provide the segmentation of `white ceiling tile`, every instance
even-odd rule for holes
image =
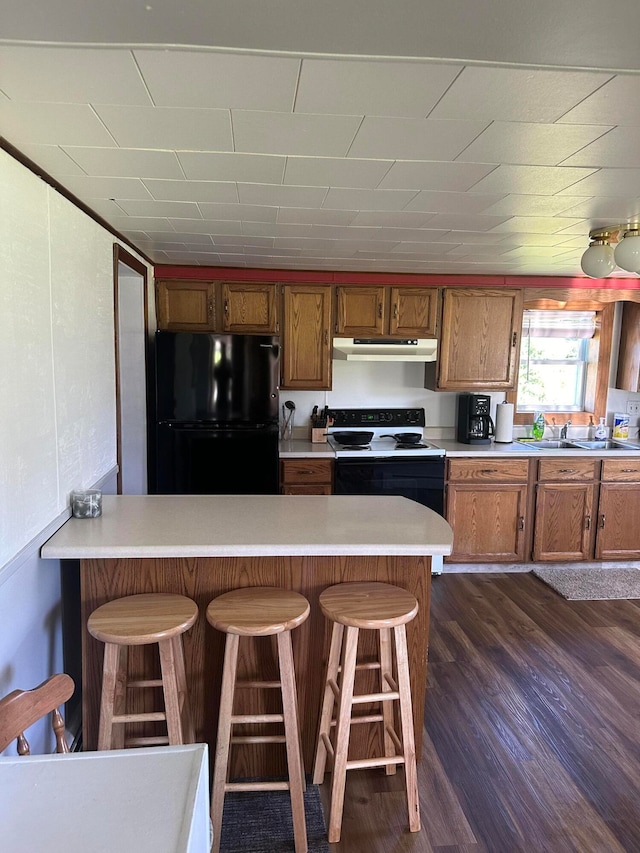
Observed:
[[[227,108],[287,111],[292,109],[300,61],[292,58],[226,53],[202,52],[176,49],[166,50],[146,50],[138,49],[134,54],[155,104],[159,106],[207,108]]]
[[[612,223],[633,222],[640,220],[640,198],[636,197],[631,198],[603,197],[601,198],[589,198],[565,210],[560,216],[577,217],[584,219],[597,218],[608,218]]]
[[[559,167],[516,165],[500,165],[492,172],[473,186],[474,192],[498,192],[539,195],[543,194],[551,195],[571,188],[568,194],[581,195],[577,190],[577,183],[590,174],[593,170],[574,167]]]
[[[451,213],[470,214],[484,212],[493,204],[503,198],[503,194],[498,193],[490,194],[454,192],[422,191],[410,202],[409,208],[416,210],[418,209],[434,213]]]
[[[453,160],[486,127],[488,122],[460,121],[435,121],[424,119],[380,117],[365,117],[349,150],[349,158],[379,158],[409,160]]]
[[[487,244],[502,244],[508,241],[507,235],[497,233],[493,231],[483,231],[483,232],[451,230],[442,238],[444,242]]]
[[[613,125],[640,125],[640,78],[636,75],[619,75],[614,77],[567,112],[558,120],[563,123],[594,124]]]
[[[398,162],[394,164],[379,185],[378,189],[417,189],[433,191],[441,191],[462,192],[467,190],[482,178],[490,173],[497,167],[493,164],[467,164],[456,162],[417,162]],[[411,205],[408,209],[422,210]],[[418,203],[419,198],[413,203]]]
[[[244,250],[243,247],[249,249],[254,246],[263,247],[274,245],[274,239],[269,237],[251,237],[227,235],[227,236],[216,238],[225,244],[224,246],[233,248],[235,250]],[[218,243],[214,241],[217,247]]]
[[[284,257],[296,257],[300,255],[301,251],[300,247],[292,248],[281,248],[276,245],[272,247],[252,247],[251,251],[253,255],[261,256]]]
[[[554,122],[608,80],[611,75],[602,73],[495,67],[467,66],[462,72],[431,113],[430,118],[536,122]],[[595,122],[581,121],[586,124]]]
[[[405,241],[399,244],[393,249],[393,253],[398,253],[402,254],[407,253],[417,257],[424,255],[435,255],[446,254],[450,251],[452,247],[450,243],[421,243]]]
[[[638,154],[640,147],[640,127],[616,127],[594,142],[566,159],[562,165],[575,166],[624,167],[636,167],[639,161]],[[566,129],[574,125],[564,125]]]
[[[520,216],[515,216],[495,226],[494,230],[500,232],[516,233],[521,232],[533,234],[533,233],[554,234],[570,225],[574,225],[579,226],[581,221],[577,219],[571,220],[565,218]]]
[[[211,181],[230,181],[281,184],[286,161],[285,157],[236,153],[212,153],[176,152],[187,179]]]
[[[494,244],[488,244],[468,243],[464,242],[451,248],[450,254],[458,256],[474,257],[482,255],[485,256],[499,256],[507,252],[509,247],[503,244],[498,243]]]
[[[352,237],[345,237],[342,241],[342,243],[338,242],[337,247],[339,251],[341,247],[346,251],[352,252],[357,251],[370,251],[378,254],[392,251],[396,243],[392,241],[368,240],[359,238],[355,235]]]
[[[95,110],[117,142],[122,148],[173,149],[204,151],[233,151],[230,111],[226,110],[200,109],[184,109],[160,107],[96,106]]]
[[[382,227],[380,230],[380,238],[396,241],[433,242],[437,242],[450,233],[446,230],[441,230],[421,228]]]
[[[117,230],[122,232],[136,230],[157,234],[166,233],[174,234],[175,230],[167,219],[157,218],[134,217],[123,215],[122,216],[110,219],[110,222]]]
[[[115,147],[116,143],[93,111],[90,106],[79,104],[60,104],[37,102],[0,101],[0,125],[4,137],[18,148],[22,142],[45,145],[69,145]]]
[[[357,209],[390,211],[391,210],[402,210],[415,195],[413,191],[390,190],[374,189],[376,190],[331,188],[326,195],[323,206],[327,208],[352,210]]]
[[[273,206],[272,207],[249,204],[226,204],[206,203],[202,202],[199,205],[203,218],[210,220],[236,220],[241,221],[245,220],[254,221],[275,222],[277,217],[277,207]]]
[[[381,235],[381,229],[377,228],[357,228],[350,226],[343,227],[326,225],[313,225],[310,232],[311,235],[320,239],[348,239],[377,240]]]
[[[118,201],[120,205],[127,214],[136,217],[152,217],[156,216],[170,218],[195,219],[202,218],[197,203],[172,201],[140,200],[123,199]]]
[[[168,239],[173,240],[178,240],[186,245],[197,246],[204,246],[211,245],[211,237],[207,234],[187,234],[183,233],[177,234],[173,228],[171,228],[171,236],[164,231],[154,231],[151,227],[145,231],[151,239],[157,241],[163,241]]]
[[[269,205],[278,206],[301,207],[320,208],[327,193],[327,187],[281,186],[277,186],[273,184],[238,183],[238,189],[239,199],[242,204]]]
[[[182,179],[184,176],[174,153],[162,151],[149,151],[113,148],[114,149],[86,147],[66,147],[65,149],[69,156],[91,176],[113,176],[147,178],[159,178]]]
[[[322,224],[339,226],[352,224],[356,214],[355,210],[332,210],[305,208],[284,207],[279,207],[277,218],[278,223],[284,223],[288,224],[297,223]]]
[[[432,213],[396,211],[360,211],[353,218],[351,224],[358,226],[376,226],[420,228],[424,227],[432,217]]]
[[[142,106],[152,103],[143,83],[130,50],[101,50],[81,48],[61,47],[2,45],[0,49],[0,59],[2,88],[12,100],[35,101],[49,101],[61,103],[128,104]]]
[[[381,116],[424,117],[431,109],[459,73],[463,66],[429,64],[414,62],[345,61],[329,59],[303,59],[295,107],[296,112]]]
[[[307,255],[311,252],[321,252],[325,253],[332,250],[335,245],[336,241],[331,239],[313,238],[300,238],[296,239],[286,238],[275,238],[275,245],[280,248],[293,248],[300,247],[303,254]]]
[[[511,194],[504,197],[485,209],[485,213],[501,215],[502,214],[513,216],[517,215],[540,216],[554,216],[565,211],[572,216],[577,216],[581,214],[569,213],[568,209],[572,204],[576,204],[581,199],[577,196],[543,196]]]
[[[48,174],[53,177],[61,179],[73,175],[84,175],[83,171],[60,147],[53,145],[44,145],[32,144],[25,142],[21,142],[19,146],[20,151],[35,163]]]
[[[556,234],[540,233],[518,232],[515,238],[517,245],[527,245],[543,247],[560,245],[564,242],[564,238],[560,233]],[[511,245],[511,248],[516,248],[516,245]],[[508,242],[512,242],[510,239]]]
[[[640,169],[622,168],[603,168],[587,176],[564,191],[567,195],[578,196],[609,196],[624,197],[640,193]]]
[[[294,114],[260,111],[232,110],[233,131],[236,151],[251,153],[340,157],[346,154],[357,130],[361,120],[359,116],[342,116]]]
[[[285,224],[254,222],[242,222],[242,234],[251,237],[255,236],[268,237],[306,237],[310,234],[312,226],[309,224]]]
[[[146,179],[143,183],[152,197],[158,200],[175,201],[184,201],[226,203],[237,203],[238,199],[237,188],[235,182],[213,181],[198,181],[160,180]]]
[[[119,204],[110,199],[104,199],[92,198],[86,202],[88,207],[97,215],[109,221],[110,221],[115,217],[122,217],[123,213],[126,213]]]
[[[504,222],[507,217],[503,216],[494,216],[482,214],[450,214],[444,213],[434,215],[429,223],[429,228],[438,228],[447,230],[470,231],[487,231]]]
[[[582,148],[600,137],[609,128],[597,126],[545,124],[528,122],[506,122],[496,121],[480,134],[458,157],[456,161],[483,163],[499,163],[545,165],[553,166],[570,157],[563,165],[594,165],[591,163],[576,161],[571,157]]]
[[[176,232],[182,234],[186,234],[233,235],[239,235],[242,233],[240,221],[221,221],[185,219],[171,219],[170,222]]]
[[[64,187],[83,200],[96,198],[111,199],[151,199],[151,194],[142,182],[136,178],[102,177],[90,177],[84,176],[69,176],[64,179]]]
[[[386,161],[362,160],[338,158],[318,158],[288,157],[284,178],[284,183],[289,185],[362,188],[375,188],[392,165],[394,161]]]

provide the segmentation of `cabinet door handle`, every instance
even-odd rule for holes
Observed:
[[[381,319],[383,315],[383,307],[382,302],[379,302],[378,307],[378,315]]]
[[[328,345],[328,332],[329,331],[325,330],[324,335],[324,342],[325,346]]]
[[[587,531],[591,529],[591,515],[587,515],[585,519],[585,527]]]
[[[576,469],[568,468],[562,468],[564,469],[559,469],[559,473],[576,473]]]
[[[498,469],[481,469],[481,473],[488,474],[497,473]]]
[[[213,304],[211,300],[208,301],[207,311],[208,309],[208,314],[211,315],[213,314]]]
[[[625,468],[627,469],[622,469],[622,473],[635,473],[639,470],[638,469],[632,468]]]
[[[605,516],[606,515],[602,514],[600,516],[600,522],[599,526],[601,529],[605,527]]]
[[[229,304],[228,299],[225,299],[224,302],[224,312],[228,317],[229,311]]]
[[[513,333],[512,342],[512,347],[515,348],[517,344],[517,333],[515,332]]]
[[[519,518],[518,529],[522,532],[525,528],[525,520],[523,516],[522,516],[520,517]]]
[[[398,304],[396,303],[394,303],[393,310],[393,316],[396,320],[398,317]]]

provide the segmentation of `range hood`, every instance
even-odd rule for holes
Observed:
[[[337,360],[360,361],[432,362],[436,360],[437,350],[437,339],[431,339],[339,338],[333,338],[333,358]]]

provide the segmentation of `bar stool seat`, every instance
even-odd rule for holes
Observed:
[[[105,644],[98,742],[98,750],[147,745],[193,743],[195,739],[188,695],[182,636],[197,620],[198,608],[195,602],[184,596],[165,593],[153,593],[128,596],[106,602],[91,613],[87,625],[90,634]],[[158,644],[161,672],[161,679],[130,680],[127,675],[129,646]],[[163,687],[165,711],[126,713],[127,689],[148,687]],[[125,723],[164,721],[167,725],[167,736],[133,737],[125,738]]]
[[[307,853],[307,843],[303,793],[305,785],[298,718],[297,696],[291,640],[291,631],[307,619],[310,609],[308,601],[299,593],[274,587],[249,587],[235,590],[213,599],[206,610],[207,621],[216,629],[226,634],[218,728],[212,784],[211,815],[214,836],[212,853],[219,852],[225,792],[230,791],[252,791],[289,790],[291,803],[296,853]],[[233,743],[285,743],[287,756],[288,781],[280,782],[255,781],[227,782],[230,748]],[[239,637],[264,637],[277,636],[279,681],[237,681]],[[283,714],[233,714],[234,695],[236,687],[261,688],[281,688]],[[284,723],[284,735],[259,735],[248,737],[232,737],[232,725],[249,723]]]
[[[418,613],[418,601],[409,591],[393,585],[378,582],[340,583],[325,589],[319,597],[320,606],[325,616],[333,622],[332,635],[314,765],[313,784],[322,784],[328,757],[333,766],[328,837],[330,844],[340,840],[347,770],[377,767],[385,767],[387,775],[394,773],[397,765],[404,763],[409,827],[412,832],[420,831],[420,822],[415,747],[405,626]],[[357,723],[383,723],[384,757],[347,760],[351,725]],[[379,655],[377,662],[357,664],[358,636],[361,629],[379,631]],[[380,692],[354,695],[355,671],[364,669],[380,671]],[[381,711],[360,716],[352,716],[353,705],[379,702]],[[402,737],[395,732],[393,702],[398,702]],[[393,636],[395,651],[395,669],[394,673],[391,631]],[[332,716],[336,700],[338,704],[337,717]],[[335,740],[331,739],[331,728],[335,727]]]

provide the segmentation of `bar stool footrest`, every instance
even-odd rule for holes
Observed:
[[[288,791],[290,788],[289,782],[234,782],[225,784],[225,792],[232,791]]]

